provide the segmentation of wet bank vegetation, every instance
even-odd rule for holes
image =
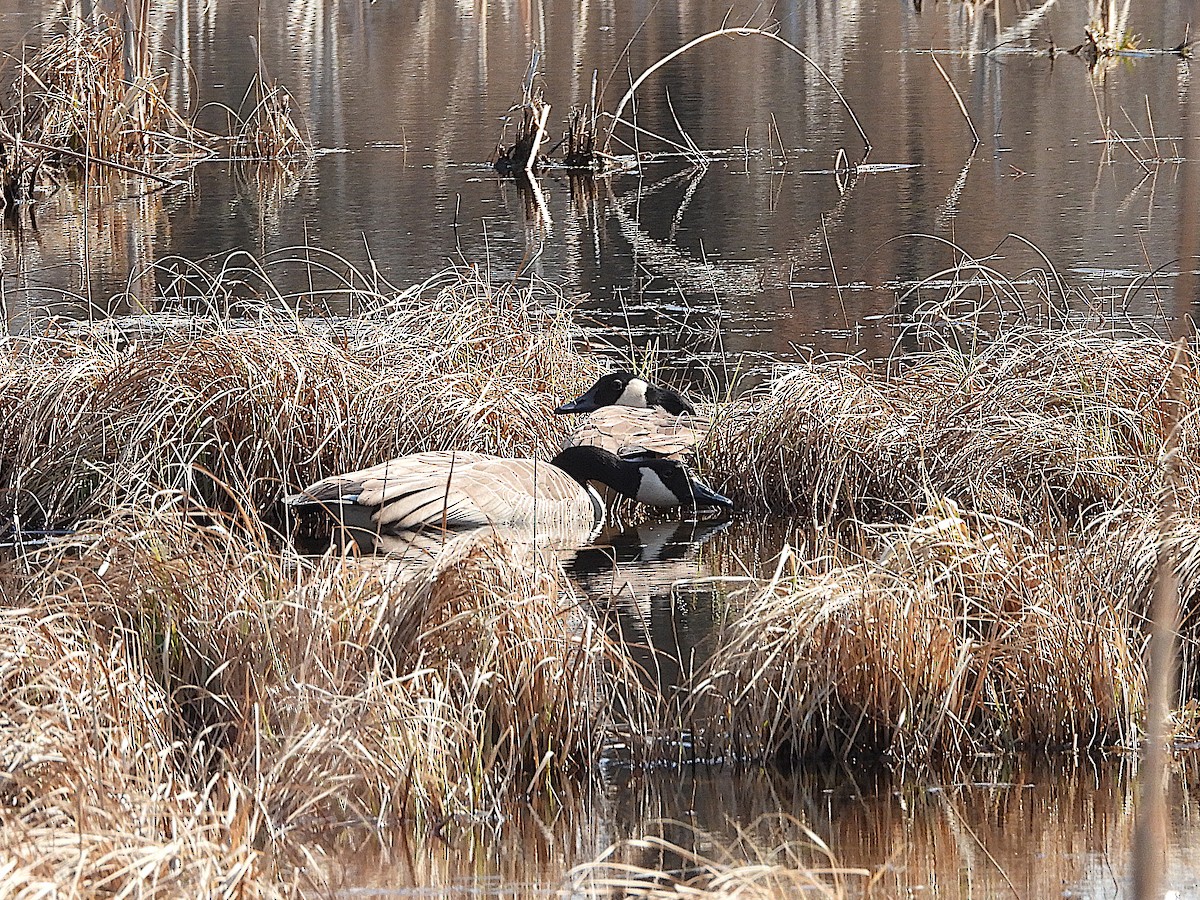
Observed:
[[[784,553],[773,579],[746,592],[690,695],[711,754],[764,758],[873,750],[916,760],[1027,748],[1134,747],[1145,723],[1148,616],[1159,552],[1164,548],[1181,590],[1182,703],[1173,724],[1182,740],[1195,739],[1200,598],[1196,546],[1200,523],[1197,465],[1200,382],[1190,348],[1155,336],[1022,326],[964,346],[948,340],[874,366],[855,360],[820,360],[781,367],[752,401],[726,406],[710,431],[704,455],[721,488],[746,508],[857,526]],[[1169,441],[1178,445],[1176,463],[1163,461]]]
[[[81,896],[285,896],[328,889],[311,835],[338,823],[419,825],[427,835],[474,816],[492,817],[506,800],[594,771],[603,743],[649,730],[658,702],[639,687],[627,653],[610,638],[556,566],[531,565],[527,554],[485,533],[447,541],[433,564],[414,571],[384,557],[302,556],[264,526],[279,495],[313,476],[431,445],[544,455],[561,437],[551,407],[597,373],[595,363],[577,355],[562,301],[487,283],[471,272],[450,272],[406,293],[371,294],[357,284],[354,319],[305,321],[268,302],[230,296],[246,289],[247,271],[225,266],[205,284],[208,312],[73,325],[4,340],[3,407],[12,414],[1,467],[10,540],[0,563],[0,685],[3,760],[0,895],[31,895],[47,884],[72,884]],[[48,524],[67,527],[63,536],[30,533]]]
[[[289,93],[261,68],[247,91],[242,111],[226,109],[227,134],[200,127],[193,112],[175,106],[165,70],[151,48],[151,3],[124,3],[121,15],[64,16],[35,47],[10,48],[0,69],[0,203],[10,216],[20,203],[29,202],[54,189],[68,176],[96,172],[141,176],[153,183],[169,185],[195,163],[216,157],[264,161],[287,160],[312,152]]]
[[[267,265],[236,256],[211,271],[177,261],[160,274],[159,315],[87,323],[58,320],[0,342],[0,481],[9,546],[0,560],[0,720],[3,869],[0,894],[73,881],[84,896],[288,896],[327,889],[325,862],[309,835],[336,825],[417,827],[422,835],[501,813],[504,802],[594,774],[613,747],[636,765],[681,753],[732,762],[871,753],[904,763],[954,765],[980,754],[1014,749],[1131,750],[1141,737],[1146,700],[1146,614],[1161,534],[1175,551],[1183,598],[1183,697],[1196,697],[1197,375],[1190,352],[1156,336],[1028,325],[925,345],[877,365],[831,358],[781,364],[748,396],[714,406],[696,465],[749,516],[795,516],[812,524],[767,577],[733,594],[710,655],[675,699],[656,696],[604,618],[554,561],[485,533],[448,539],[426,566],[338,551],[304,556],[280,535],[279,498],[320,477],[419,449],[459,449],[549,458],[571,424],[551,410],[590,385],[603,366],[579,348],[571,304],[550,290],[490,282],[480,269],[451,270],[403,292],[324,259],[313,268],[333,285],[296,299],[272,287]],[[1175,704],[1175,737],[1194,735],[1193,705]],[[1181,455],[1176,475],[1161,459],[1173,428]],[[336,298],[353,313],[340,318],[307,313]],[[1164,491],[1174,491],[1176,514],[1159,522]]]

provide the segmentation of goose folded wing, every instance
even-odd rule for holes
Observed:
[[[412,490],[419,490],[428,482],[441,480],[443,484],[447,474],[456,466],[467,466],[483,457],[482,453],[453,453],[427,452],[395,459],[364,469],[327,478],[315,483],[300,493],[286,498],[287,503],[298,506],[337,503],[349,503],[369,507],[377,507]]]
[[[358,502],[380,505],[375,518],[381,528],[396,530],[432,525],[456,528],[489,525],[517,525],[530,523],[557,504],[577,500],[581,495],[581,486],[563,472],[548,463],[526,459],[504,459],[482,456],[472,460],[459,459],[455,467],[444,466],[430,467],[420,476],[405,477],[402,484],[381,485],[377,493],[364,491]]]

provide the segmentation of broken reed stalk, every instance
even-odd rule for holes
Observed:
[[[873,146],[848,102],[835,83],[814,60],[797,47],[774,33],[759,28],[724,28],[700,36],[673,51],[646,69],[631,84],[612,115],[612,124],[604,144],[604,152],[608,154],[616,127],[622,121],[621,116],[626,105],[633,97],[639,86],[653,73],[688,50],[713,38],[725,36],[744,36],[757,35],[776,41],[799,56],[816,70],[835,94],[845,109],[859,133],[864,145],[864,160]]]
[[[92,166],[107,168],[152,180],[165,185],[173,185],[177,183],[174,179],[163,176],[157,173],[144,170],[115,161],[77,152],[65,147],[60,147],[25,139],[20,144],[25,148],[42,151],[71,158]]]
[[[529,155],[525,163],[525,175],[532,179],[534,166],[545,134],[545,129],[551,106],[547,103],[543,103],[538,113],[537,125]]]
[[[930,56],[935,66],[951,91],[958,106],[971,131],[974,141],[974,146],[978,146],[981,142],[977,131],[974,126],[959,92],[951,80],[944,68],[938,60],[934,52],[931,49]]]
[[[1158,545],[1153,593],[1147,693],[1145,739],[1133,853],[1133,895],[1136,900],[1157,900],[1162,896],[1168,836],[1167,795],[1170,731],[1168,724],[1176,694],[1177,642],[1180,617],[1179,580],[1176,570],[1177,540],[1172,533],[1179,505],[1180,464],[1179,455],[1181,394],[1187,355],[1186,339],[1176,343],[1166,392],[1165,414],[1167,432],[1162,451],[1163,480],[1159,500]]]

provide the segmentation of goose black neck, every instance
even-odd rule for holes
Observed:
[[[646,394],[647,406],[661,408],[671,415],[695,414],[695,407],[677,391],[668,387],[660,387],[650,384],[647,389]]]
[[[572,446],[561,451],[551,462],[585,487],[589,481],[597,481],[626,496],[636,498],[640,479],[637,466],[600,447],[592,446]]]

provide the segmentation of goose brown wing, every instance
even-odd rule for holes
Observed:
[[[459,528],[484,525],[520,525],[543,519],[581,518],[592,515],[590,502],[581,485],[561,470],[546,462],[529,459],[504,459],[480,455],[472,459],[463,459],[461,454],[453,467],[439,462],[407,477],[378,486],[367,485],[357,503],[379,508],[374,517],[380,527],[390,530],[408,529],[429,525]]]
[[[643,409],[613,405],[603,407],[589,415],[575,432],[567,440],[564,446],[598,446],[620,455],[638,451],[649,451],[673,457],[685,456],[703,439],[707,431],[706,426],[692,417],[684,415],[675,416],[658,409]]]
[[[410,485],[418,488],[425,479],[439,477],[459,465],[468,465],[486,457],[484,454],[469,452],[447,452],[436,451],[415,454],[391,460],[368,468],[323,479],[288,499],[293,505],[334,502],[352,502],[367,506],[377,506],[388,499],[404,492]]]
[[[529,459],[505,459],[477,453],[437,451],[410,455],[363,470],[326,479],[287,500],[294,505],[318,505],[342,503],[373,510],[371,518],[381,530],[394,531],[430,526],[456,528],[490,525],[519,525],[543,522],[557,527],[568,523],[592,525],[595,514],[588,492],[570,476],[548,462]]]

